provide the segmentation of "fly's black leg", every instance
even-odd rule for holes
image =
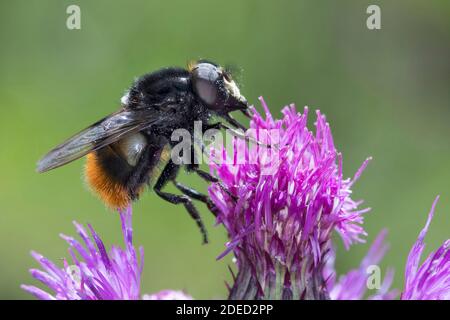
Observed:
[[[243,130],[244,132],[247,131],[247,128],[241,124],[236,120],[229,114],[226,114],[223,116],[226,121],[236,128],[239,129]]]
[[[237,201],[237,197],[230,192],[221,182],[219,179],[204,171],[199,168],[198,165],[197,165],[192,164],[187,166],[189,172],[190,171],[195,172],[198,176],[207,182],[212,183],[214,183],[218,184],[221,189],[229,196],[235,201]]]
[[[190,172],[194,172],[201,178],[205,181],[209,183],[214,183],[218,184],[221,189],[226,193],[235,201],[238,199],[221,183],[219,179],[213,176],[209,173],[205,171],[200,169],[198,164],[194,163],[192,163],[187,165],[187,170]],[[213,128],[216,129],[220,128],[221,124],[222,123],[216,123],[207,126],[205,130]],[[195,155],[196,152],[194,147],[192,147],[191,150],[191,159],[194,159]],[[201,149],[203,154],[205,154],[205,147],[202,141],[201,144]],[[210,207],[210,211],[215,215],[217,214],[217,210],[212,211]]]
[[[235,129],[226,124],[220,122],[212,124],[207,127],[209,129],[224,129],[232,135],[236,137],[245,140],[247,144],[248,143],[250,142],[254,143],[259,146],[263,146],[267,148],[271,148],[272,146],[270,144],[266,144],[259,141],[258,141],[252,137],[246,135],[245,133],[247,129],[238,123],[235,119],[228,116],[229,117],[225,117],[225,118],[230,124],[236,128],[242,130],[240,131]]]
[[[200,169],[199,168],[199,164],[191,161],[191,163],[187,164],[186,168],[187,168],[188,172],[194,171],[195,172],[204,180],[208,182],[216,183],[220,181],[219,180],[208,173]],[[192,146],[191,149],[191,159],[198,159],[198,156],[194,146]],[[205,147],[202,141],[199,141],[201,149],[203,154],[205,153]]]
[[[234,127],[234,128],[243,130],[245,133],[248,129],[245,126],[240,123],[229,114],[225,114],[221,116],[230,124]],[[212,128],[216,129],[220,129],[224,127],[225,126],[221,123],[220,122],[216,123],[212,123],[214,124],[207,125],[207,129],[211,129]],[[248,112],[243,111],[244,115],[251,117]]]
[[[178,190],[179,190],[184,194],[192,198],[193,199],[206,203],[209,199],[209,197],[207,195],[203,194],[196,190],[187,186],[176,181],[174,181],[174,184]]]
[[[188,195],[179,195],[168,193],[161,190],[169,181],[174,181],[177,175],[179,170],[179,166],[170,161],[166,166],[154,187],[154,190],[158,196],[167,201],[173,204],[183,204],[186,209],[190,215],[195,221],[201,232],[203,237],[203,242],[204,244],[208,243],[207,231],[200,216],[191,199]]]
[[[241,111],[244,115],[245,116],[250,119],[252,119],[253,115],[253,112],[250,111],[250,109],[244,109],[246,110],[241,110]]]
[[[186,195],[192,198],[200,201],[206,204],[211,213],[216,217],[219,213],[219,211],[208,195],[203,194],[192,188],[185,186],[174,179],[173,181],[178,190],[179,190]],[[227,189],[222,185],[218,179],[214,177],[210,174],[200,169],[198,163],[194,162],[186,165],[187,172],[194,172],[198,174],[202,179],[208,182],[217,183],[225,190]],[[198,159],[196,154],[196,150],[193,145],[191,148],[191,159]],[[204,151],[204,146],[202,141],[199,142],[203,153]]]
[[[217,178],[206,172],[198,168],[198,166],[193,166],[195,167],[190,167],[189,170],[195,172],[200,177],[207,182],[213,183],[217,183],[219,182],[218,178]]]
[[[195,221],[201,232],[203,237],[203,244],[208,243],[208,238],[206,229],[197,210],[189,197],[185,195],[177,195],[165,192],[155,189],[155,192],[163,199],[173,204],[183,204],[186,209],[190,215]]]
[[[211,200],[207,195],[203,194],[192,188],[186,186],[178,182],[174,181],[175,187],[179,190],[184,194],[192,198],[202,202],[206,204],[208,208],[213,214],[216,218],[219,212],[217,208]]]

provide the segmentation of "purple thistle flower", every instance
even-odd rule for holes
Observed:
[[[266,148],[256,145],[247,147],[242,139],[237,141],[230,157],[224,148],[219,151],[224,161],[211,163],[211,169],[216,172],[222,183],[210,186],[209,193],[219,212],[218,222],[224,225],[230,237],[226,250],[219,258],[232,251],[236,257],[238,272],[230,292],[230,299],[257,299],[261,298],[284,299],[329,299],[323,272],[327,254],[331,249],[331,234],[335,229],[340,235],[347,249],[352,243],[362,242],[366,234],[362,226],[364,213],[370,209],[357,209],[361,203],[351,199],[351,188],[369,162],[368,158],[352,179],[344,179],[342,173],[342,155],[336,151],[330,128],[323,115],[317,110],[316,133],[312,133],[307,127],[308,110],[305,106],[303,114],[297,113],[294,105],[283,108],[283,120],[274,120],[264,100],[259,98],[266,113],[266,120],[253,109],[254,114],[250,127],[257,134],[253,136],[257,141],[263,132],[276,131],[279,139],[274,147]],[[247,161],[241,164],[229,160],[238,158],[243,152]]]
[[[380,262],[388,249],[388,245],[383,242],[387,233],[384,229],[377,237],[370,248],[367,254],[360,264],[359,268],[351,270],[346,274],[340,277],[338,282],[335,281],[336,277],[336,273],[334,268],[335,254],[334,250],[329,251],[329,255],[324,270],[324,277],[327,282],[327,287],[331,299],[336,300],[360,300],[364,298],[368,288],[369,268],[372,266],[377,266]],[[392,283],[394,273],[392,269],[388,269],[384,279],[375,295],[369,296],[369,299],[384,300],[394,300],[398,295],[397,290],[389,290]]]
[[[140,281],[143,268],[143,248],[139,247],[140,263],[138,258],[138,254],[133,245],[132,214],[131,206],[123,211],[119,211],[123,236],[125,244],[125,249],[114,246],[107,252],[102,241],[92,227],[88,225],[90,236],[80,224],[74,222],[77,232],[85,244],[83,245],[72,237],[61,235],[61,237],[69,243],[69,251],[74,265],[69,265],[67,259],[63,260],[63,268],[58,267],[52,262],[36,252],[32,252],[32,256],[38,261],[43,270],[33,269],[29,270],[33,277],[41,282],[53,292],[49,293],[37,287],[23,284],[21,288],[42,300],[136,300],[141,298]],[[155,294],[142,296],[143,300],[188,300],[193,298],[180,291],[164,290]]]
[[[437,196],[429,213],[425,227],[420,233],[418,238],[410,252],[407,260],[405,272],[405,284],[401,299],[406,300],[450,300],[450,239],[446,240],[436,251],[430,253],[421,266],[419,266],[422,253],[425,247],[424,240],[434,214],[435,207],[440,197]]]
[[[35,286],[23,285],[21,287],[39,299],[51,300],[55,299],[62,300],[104,300],[127,299],[140,299],[140,282],[143,265],[143,248],[139,248],[141,259],[139,264],[136,250],[133,245],[132,238],[132,211],[130,207],[120,213],[125,249],[113,246],[108,254],[106,250],[104,244],[91,225],[88,225],[91,237],[81,225],[76,222],[74,224],[78,234],[84,242],[84,246],[74,238],[61,234],[62,238],[69,244],[69,251],[74,265],[69,265],[67,259],[63,260],[64,267],[61,269],[52,262],[38,253],[32,252],[32,256],[38,261],[44,271],[31,268],[30,272],[33,277],[41,282],[55,293],[51,294]]]

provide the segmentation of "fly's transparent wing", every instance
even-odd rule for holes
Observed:
[[[123,109],[102,119],[70,138],[47,153],[37,164],[37,172],[44,172],[59,167],[75,160],[93,151],[101,148],[119,140],[124,136],[131,133],[140,131],[150,126],[159,120],[156,110],[142,110],[134,111]]]

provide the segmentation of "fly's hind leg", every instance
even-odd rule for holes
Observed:
[[[187,196],[191,197],[191,198],[202,202],[205,203],[208,208],[216,218],[219,213],[219,212],[217,208],[208,195],[203,194],[194,189],[184,185],[176,181],[174,181],[174,183],[177,189]]]
[[[213,176],[209,173],[199,168],[198,165],[192,164],[187,166],[188,170],[194,172],[201,178],[205,181],[211,183],[215,183],[231,198],[235,201],[237,201],[237,197],[228,190],[219,179]]]
[[[209,173],[199,168],[199,164],[194,162],[186,165],[187,171],[196,173],[200,178],[209,183],[215,183],[226,193],[234,200],[236,201],[237,199],[222,183],[220,180]],[[209,196],[200,193],[193,189],[185,187],[185,186],[178,184],[179,186],[175,185],[179,190],[185,194],[190,196],[195,199],[196,199],[205,203],[210,211],[217,217],[219,210],[211,200]],[[194,145],[191,148],[191,159],[198,159]],[[203,155],[205,154],[205,148],[204,143],[200,141],[200,145]]]
[[[175,180],[179,170],[179,166],[170,161],[166,166],[154,187],[154,190],[158,196],[167,201],[173,204],[183,204],[186,209],[190,215],[195,221],[201,232],[203,237],[203,244],[209,243],[208,242],[207,232],[199,213],[192,202],[191,197],[185,194],[183,195],[178,195],[162,191],[162,188],[170,181],[176,182]]]

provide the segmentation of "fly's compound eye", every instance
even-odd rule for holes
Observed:
[[[216,66],[208,63],[199,63],[192,71],[193,88],[196,93],[204,103],[213,108],[219,106],[219,102],[222,100],[221,93],[219,89],[223,81],[221,73]]]

